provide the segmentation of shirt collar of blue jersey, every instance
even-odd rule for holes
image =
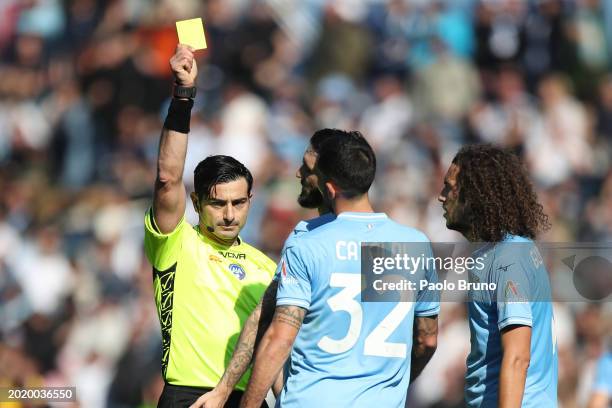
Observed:
[[[477,248],[471,253],[475,256],[481,256],[488,252],[497,248],[501,248],[511,244],[522,243],[528,243],[532,241],[527,238],[520,236],[506,233],[500,242],[477,242]]]
[[[339,214],[338,213],[337,218],[360,219],[384,219],[388,216],[384,213],[376,213],[356,212],[343,212]]]

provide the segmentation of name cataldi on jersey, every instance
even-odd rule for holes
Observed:
[[[359,260],[359,252],[360,243],[353,241],[346,241],[342,240],[336,242],[336,249],[335,253],[337,259],[342,261],[355,260]],[[284,259],[281,262],[281,278],[285,284],[294,285],[299,282],[293,277],[287,274],[286,263]]]

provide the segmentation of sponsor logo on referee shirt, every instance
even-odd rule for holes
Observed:
[[[237,259],[246,260],[246,254],[242,253],[227,252],[219,251],[219,252],[224,258]]]
[[[221,263],[222,261],[222,259],[216,256],[211,254],[210,256],[209,254],[209,261],[215,261],[213,262]]]

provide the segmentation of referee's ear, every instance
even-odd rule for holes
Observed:
[[[199,199],[196,193],[195,192],[191,192],[190,195],[194,208],[196,212],[196,213],[200,214],[200,208]]]

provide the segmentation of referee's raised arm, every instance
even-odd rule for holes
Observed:
[[[227,357],[237,346],[237,335],[257,305],[275,272],[276,264],[263,253],[241,239],[239,235],[247,220],[252,195],[253,179],[251,172],[238,159],[225,155],[211,155],[202,159],[193,170],[194,191],[190,192],[191,201],[198,216],[198,224],[192,225],[185,220],[186,192],[183,176],[197,68],[192,49],[180,44],[170,62],[175,81],[173,95],[160,140],[153,208],[147,211],[144,220],[144,251],[152,267],[154,298],[160,324],[162,343],[161,371],[165,384],[158,402],[158,408],[184,408],[194,403],[203,394],[210,392],[221,381],[221,375],[228,367]],[[225,408],[237,408],[251,373],[239,374],[223,397]]]
[[[161,233],[168,233],[174,230],[183,216],[185,211],[186,193],[182,178],[187,147],[187,136],[189,130],[191,111],[195,94],[195,82],[197,75],[197,65],[190,47],[179,44],[176,49],[174,56],[170,59],[170,64],[175,80],[175,86],[173,96],[164,125],[160,140],[157,164],[157,172],[154,193],[153,211],[155,222]]]

